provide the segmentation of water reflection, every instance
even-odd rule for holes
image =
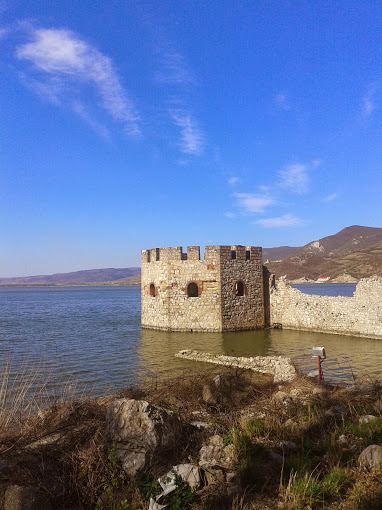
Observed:
[[[316,368],[316,360],[311,358],[311,348],[316,345],[321,345],[326,348],[327,358],[323,365],[325,380],[339,382],[348,382],[353,378],[353,374],[359,376],[367,374],[375,377],[382,373],[382,344],[381,340],[289,330],[281,330],[271,329],[265,330],[241,332],[210,333],[168,332],[152,330],[142,330],[138,349],[140,378],[154,375],[161,377],[177,375],[186,371],[203,371],[209,369],[201,363],[175,358],[173,354],[183,349],[192,349],[217,354],[223,354],[235,356],[251,356],[280,355],[293,358],[302,371],[306,373]]]

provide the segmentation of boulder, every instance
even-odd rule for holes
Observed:
[[[15,485],[11,485],[5,490],[4,505],[4,510],[53,510],[49,500],[45,494],[38,489],[33,487],[27,487]]]
[[[190,424],[200,430],[203,430],[207,428],[209,428],[213,425],[211,423],[198,421],[191,421]]]
[[[202,391],[202,398],[205,403],[209,404],[214,405],[218,403],[218,399],[216,394],[212,387],[207,384],[203,386]]]
[[[160,451],[162,455],[173,450],[184,435],[186,426],[173,412],[153,405],[145,401],[121,399],[112,402],[108,408],[106,416],[108,438],[116,444],[115,456],[122,462],[122,467],[127,474],[132,475],[137,471],[151,465],[155,453]]]
[[[349,441],[347,436],[345,434],[341,434],[338,438],[338,442],[341,444],[346,446],[349,445]]]
[[[281,448],[284,450],[293,451],[298,449],[296,448],[298,448],[296,443],[288,440],[282,440],[280,444]]]
[[[272,399],[276,401],[277,402],[282,402],[285,400],[290,399],[290,396],[286,393],[285,392],[280,390],[281,391],[278,391],[272,395]]]
[[[209,468],[204,470],[204,475],[207,485],[220,485],[224,484],[225,480],[225,478],[223,470],[218,468]]]
[[[336,418],[342,418],[346,416],[347,412],[345,408],[341,406],[333,406],[324,413],[328,416],[330,416]]]
[[[268,454],[268,458],[273,464],[281,466],[284,462],[283,456],[282,456],[279,454],[272,451],[269,451]]]
[[[292,432],[298,432],[299,428],[298,424],[293,420],[290,418],[284,422],[284,426],[290,430]]]
[[[367,424],[372,422],[376,420],[377,418],[376,416],[372,415],[364,415],[359,418],[359,423],[362,424]]]
[[[320,399],[324,399],[326,397],[327,393],[327,392],[326,388],[318,386],[319,387],[315,387],[312,392],[313,395]]]
[[[234,446],[232,444],[224,446],[221,436],[216,435],[209,438],[209,444],[201,448],[199,466],[207,469],[216,468],[232,469],[236,463],[236,455]]]
[[[189,484],[191,488],[198,489],[201,485],[201,481],[200,468],[191,464],[180,464],[173,467],[172,470],[159,479],[163,481],[170,480],[175,480],[176,475],[180,477],[183,481]]]
[[[365,467],[371,470],[379,470],[382,463],[382,447],[378,445],[370,445],[362,451],[359,457],[358,462],[361,467]]]

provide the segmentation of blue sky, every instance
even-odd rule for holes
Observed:
[[[382,141],[382,3],[375,1],[223,1],[190,1],[36,2],[0,0],[0,276],[19,276],[104,267],[139,266],[139,249],[171,245],[240,244],[265,246],[302,245],[353,224],[381,227]]]

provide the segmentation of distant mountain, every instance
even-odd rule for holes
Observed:
[[[382,275],[382,228],[367,227],[355,225],[345,228],[336,234],[309,243],[283,259],[279,262],[271,262],[267,265],[268,269],[278,277],[286,275],[289,280],[303,277],[316,280],[318,276],[329,276],[333,278],[345,273],[358,278],[365,277],[375,274]]]
[[[382,228],[367,227],[355,225],[343,229],[336,234],[313,241],[302,247],[283,246],[271,248],[263,248],[263,260],[270,271],[278,277],[286,275],[288,279],[297,279],[303,277],[314,280],[323,275],[328,276],[332,279],[346,275],[350,275],[357,279],[375,274],[382,276]],[[9,278],[0,278],[0,285],[93,285],[97,284],[112,285],[135,285],[140,284],[140,267],[135,267],[116,269],[112,268],[87,270],[49,275]]]
[[[110,282],[127,278],[133,277],[140,274],[140,267],[130,267],[117,269],[113,268],[87,270],[65,273],[60,273],[49,275],[30,276],[26,277],[4,278],[0,278],[0,285],[61,285],[90,284]]]
[[[269,260],[270,261],[280,260],[290,255],[300,249],[299,247],[281,246],[280,247],[268,248],[263,248],[262,251],[262,255],[263,261]]]

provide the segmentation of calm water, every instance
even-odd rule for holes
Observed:
[[[336,284],[328,283],[322,283],[320,284],[292,284],[291,286],[299,290],[304,293],[310,294],[332,296],[345,296],[352,297],[355,290],[356,284],[354,283],[340,283]]]
[[[0,288],[0,355],[3,360],[11,359],[13,372],[18,373],[25,367],[38,367],[36,385],[49,374],[48,391],[53,393],[66,384],[79,383],[79,389],[84,386],[95,395],[140,382],[145,378],[178,374],[186,370],[202,371],[201,364],[175,358],[173,354],[186,347],[209,352],[236,355],[257,355],[278,354],[293,357],[307,370],[315,367],[310,356],[312,345],[325,345],[328,359],[324,364],[324,373],[328,379],[348,379],[351,374],[349,366],[354,373],[376,375],[382,371],[382,341],[335,335],[330,335],[284,330],[269,330],[253,332],[224,333],[172,333],[140,329],[140,286],[86,287]],[[323,290],[326,284],[313,287]]]

